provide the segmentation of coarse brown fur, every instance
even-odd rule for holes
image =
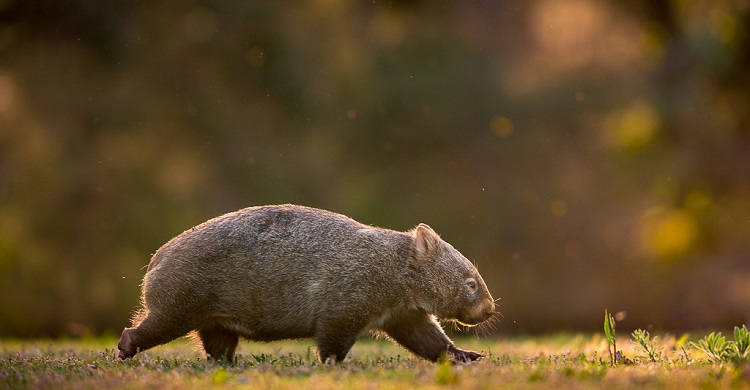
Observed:
[[[256,341],[267,341],[311,337],[315,339],[320,360],[342,361],[359,336],[368,332],[383,334],[417,355],[435,362],[444,354],[454,361],[469,362],[483,356],[477,352],[461,350],[447,337],[437,319],[454,320],[466,325],[475,325],[492,317],[495,312],[494,302],[475,266],[424,223],[405,233],[364,225],[340,214],[302,206],[282,205],[247,208],[215,218],[186,231],[168,242],[153,255],[142,285],[142,308],[134,314],[133,327],[124,329],[118,344],[120,359],[130,358],[137,353],[196,331],[209,358],[232,361],[240,337]]]

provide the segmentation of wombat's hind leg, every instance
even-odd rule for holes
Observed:
[[[144,351],[158,345],[163,344],[185,335],[191,330],[183,326],[178,325],[173,322],[156,320],[154,316],[151,315],[146,318],[136,327],[124,329],[118,342],[119,358],[124,360],[133,357],[136,353]]]
[[[348,331],[335,326],[319,326],[319,330],[316,333],[316,342],[318,349],[318,353],[321,363],[331,362],[338,363],[342,362],[354,344],[361,329],[353,329]]]
[[[133,328],[125,328],[122,333],[118,343],[119,354],[119,358],[123,360],[134,356],[138,352],[138,348],[134,344],[132,333],[135,329]]]
[[[203,328],[198,330],[198,335],[210,360],[217,361],[224,359],[230,363],[234,363],[234,356],[239,340],[239,335],[235,332],[233,332],[222,326],[212,326],[214,327]]]

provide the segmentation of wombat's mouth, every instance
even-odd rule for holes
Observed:
[[[495,314],[495,307],[493,301],[490,300],[482,304],[467,310],[461,310],[458,314],[455,319],[459,324],[470,327],[476,326],[489,319]]]
[[[477,326],[478,325],[489,319],[492,315],[488,316],[474,317],[467,318],[469,317],[464,317],[455,319],[456,322],[464,326],[471,327]]]
[[[479,325],[483,321],[476,322],[472,321],[460,320],[458,319],[454,321],[462,326],[469,327],[475,327]]]

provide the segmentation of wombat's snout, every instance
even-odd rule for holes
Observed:
[[[491,297],[477,303],[470,308],[459,315],[458,321],[463,324],[469,326],[477,325],[491,318],[495,313],[495,304]]]
[[[490,296],[485,302],[482,309],[483,321],[487,320],[492,317],[495,313],[495,305],[494,301]]]

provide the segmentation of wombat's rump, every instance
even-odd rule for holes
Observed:
[[[411,231],[401,232],[364,225],[340,214],[301,206],[283,205],[247,208],[212,219],[173,238],[153,255],[142,285],[142,307],[135,315],[133,327],[124,330],[118,344],[120,359],[130,358],[136,353],[196,331],[209,358],[233,360],[239,337],[259,341],[314,337],[321,361],[341,361],[361,334],[371,331],[385,335],[419,356],[435,362],[443,353],[457,361],[472,361],[483,355],[458,349],[445,334],[436,319],[454,320],[467,325],[475,325],[491,317],[495,311],[493,300],[475,266],[425,224],[421,224]]]

